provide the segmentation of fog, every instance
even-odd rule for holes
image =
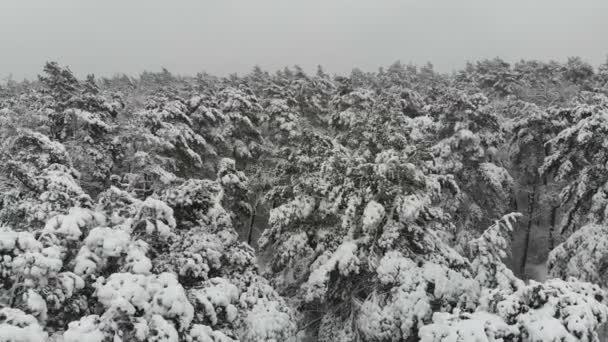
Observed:
[[[520,0],[502,1],[480,0],[368,0],[310,0],[302,1],[272,0],[128,0],[5,0],[0,3],[0,77],[5,78],[9,75],[16,79],[36,77],[46,60],[55,60],[70,67],[79,76],[92,72],[98,75],[111,75],[117,73],[137,74],[145,70],[158,70],[163,67],[180,74],[193,74],[202,70],[219,75],[248,72],[255,64],[271,70],[297,64],[310,71],[320,63],[330,72],[345,73],[356,67],[372,71],[398,60],[419,64],[431,61],[437,70],[447,72],[463,66],[467,61],[498,56],[511,62],[521,59],[565,60],[569,56],[576,55],[595,65],[604,61],[608,52],[608,2],[604,0]]]

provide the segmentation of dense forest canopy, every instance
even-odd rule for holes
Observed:
[[[421,67],[397,63],[373,73],[355,69],[348,75],[329,75],[321,67],[312,75],[297,66],[270,73],[257,67],[247,74],[219,78],[205,73],[180,77],[166,70],[130,76],[76,78],[69,68],[49,61],[36,80],[0,84],[0,341],[195,341],[199,342],[268,341],[598,341],[608,317],[608,61],[596,68],[575,57],[564,62],[522,61],[511,65],[497,58],[468,64],[465,69],[449,75],[435,72],[430,64]]]

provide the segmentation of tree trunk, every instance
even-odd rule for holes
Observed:
[[[256,200],[253,207],[252,206],[252,211],[250,219],[249,227],[247,235],[247,242],[250,246],[251,245],[253,232],[254,223],[256,215],[258,205],[258,201],[256,198]]]
[[[511,205],[513,209],[514,212],[519,212],[519,208],[517,198],[518,194],[516,190],[512,191],[512,201]]]
[[[554,238],[555,239],[554,235],[556,222],[557,212],[558,206],[552,206],[551,213],[551,223],[549,231],[549,251],[550,251],[554,248],[555,242]]]
[[[533,217],[535,206],[536,196],[537,190],[537,186],[538,185],[534,184],[532,192],[528,196],[528,221],[525,235],[523,255],[521,261],[520,269],[520,273],[522,277],[525,275],[525,269],[527,262],[528,252],[530,240],[532,221],[533,223]]]

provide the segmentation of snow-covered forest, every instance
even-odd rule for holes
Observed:
[[[458,341],[602,341],[608,316],[608,64],[592,66],[577,57],[563,62],[482,60],[451,74],[437,73],[432,65],[418,66],[396,63],[373,73],[355,69],[348,75],[331,75],[321,68],[310,74],[296,66],[269,73],[257,67],[247,74],[218,77],[205,73],[187,77],[165,70],[132,76],[77,78],[68,67],[51,61],[42,67],[37,80],[2,82],[0,91],[0,342],[63,341],[67,342],[170,341],[216,342],[399,341],[447,342]]]

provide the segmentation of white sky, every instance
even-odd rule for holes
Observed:
[[[604,61],[608,52],[608,0],[168,0],[0,0],[0,78],[13,74],[15,79],[30,78],[40,73],[45,60],[55,60],[69,67],[81,77],[85,74],[110,75],[117,73],[138,74],[145,69],[158,70],[163,66],[176,73],[191,74],[201,71],[222,75],[233,72],[244,73],[257,64],[271,70],[298,63],[311,72],[318,63],[331,72],[346,73],[354,67],[370,70],[389,65],[396,60],[420,64],[431,61],[439,71],[449,71],[463,66],[466,61],[498,56],[509,61],[521,59],[565,60],[569,56],[577,55],[595,65]]]

